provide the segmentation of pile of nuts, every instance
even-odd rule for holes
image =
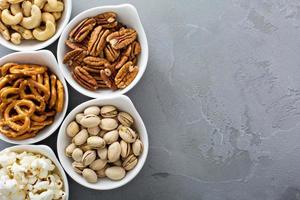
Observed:
[[[2,35],[6,40],[10,41],[15,44],[20,44],[22,40],[30,40],[35,39],[39,41],[46,41],[54,35],[56,31],[56,21],[60,19],[62,15],[64,8],[64,3],[60,0],[0,0],[0,31]]]
[[[87,182],[96,183],[98,179],[106,177],[112,180],[120,180],[124,178],[126,174],[126,172],[131,170],[138,164],[138,158],[143,151],[143,144],[139,138],[138,134],[133,127],[134,121],[133,117],[128,113],[120,111],[115,107],[110,105],[106,105],[101,107],[93,106],[86,108],[83,113],[77,113],[75,121],[73,121],[67,126],[66,133],[72,139],[72,143],[67,146],[65,150],[66,156],[71,157],[74,161],[72,165],[75,171],[83,176]]]
[[[134,29],[129,28],[117,21],[117,14],[113,12],[106,12],[93,17],[86,18],[77,25],[69,34],[69,39],[65,43],[71,50],[64,57],[64,63],[68,65],[71,69],[73,77],[81,86],[89,90],[94,90],[106,88],[113,89],[113,90],[125,88],[133,81],[138,73],[139,69],[136,65],[138,56],[141,52],[141,46],[137,39],[138,35]]]

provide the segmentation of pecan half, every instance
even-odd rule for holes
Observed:
[[[105,45],[105,39],[110,32],[110,31],[106,29],[106,30],[101,27],[103,26],[99,26],[94,29],[95,30],[91,33],[91,37],[88,43],[88,50],[90,55],[95,56],[99,56],[102,50],[104,49]]]
[[[74,67],[78,65],[80,65],[84,58],[87,54],[87,52],[85,50],[81,49],[78,48],[78,49],[73,50],[69,52],[66,54],[65,54],[64,58],[63,63],[67,64],[72,67]]]
[[[81,67],[86,70],[86,71],[90,73],[94,73],[99,74],[100,70],[105,69],[105,67],[103,66],[95,66],[88,65]]]
[[[111,47],[112,46],[108,44],[104,49],[104,52],[106,57],[108,61],[113,62],[118,58],[120,54],[120,50],[115,49]]]
[[[129,58],[130,60],[134,59],[134,57],[138,56],[141,52],[141,47],[139,42],[138,41],[134,41],[130,46],[131,46],[131,50]]]
[[[106,41],[109,42],[114,49],[121,49],[132,43],[137,37],[137,32],[133,29],[127,28],[129,29],[125,29],[118,31],[112,33],[107,36]]]
[[[118,24],[117,19],[116,21],[117,15],[117,14],[113,12],[107,12],[100,14],[94,17],[98,25],[100,25],[105,28],[113,28],[117,26]]]
[[[109,63],[106,59],[98,57],[88,56],[89,57],[85,57],[83,60],[84,63],[88,65],[99,66],[104,66],[105,64],[109,64]]]
[[[116,69],[120,69],[128,60],[131,54],[132,50],[132,45],[128,45],[128,46],[124,52],[123,51],[122,56],[118,62],[116,63],[115,68]]]
[[[79,49],[77,48],[87,50],[87,47],[80,43],[74,42],[73,42],[70,40],[66,40],[65,43],[68,47],[74,50],[75,49]]]
[[[114,81],[114,79],[111,72],[108,68],[105,69],[100,71],[100,76],[101,78],[107,86],[109,88],[113,89],[113,90],[117,89],[117,87]]]
[[[138,73],[139,70],[137,66],[134,66],[132,62],[130,61],[128,62],[121,67],[123,68],[120,69],[115,77],[115,84],[116,84],[118,88],[124,88],[128,86],[134,79]]]
[[[81,42],[84,40],[93,29],[96,24],[96,20],[93,18],[87,18],[80,23],[70,32],[69,36],[72,41]]]
[[[92,90],[96,90],[97,88],[97,81],[85,70],[82,67],[78,66],[74,68],[73,75],[73,76],[76,81],[81,85],[87,89]]]

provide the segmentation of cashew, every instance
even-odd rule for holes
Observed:
[[[22,38],[20,34],[16,32],[12,34],[11,37],[11,42],[18,45],[19,44],[21,43],[21,38]]]
[[[56,8],[57,6],[58,1],[56,0],[47,0],[48,3],[51,8]]]
[[[31,13],[31,11],[32,3],[29,1],[24,1],[22,4],[22,8],[23,14],[24,16],[29,17]]]
[[[5,40],[10,40],[10,34],[8,29],[0,20],[0,31]]]
[[[11,4],[15,4],[23,2],[25,0],[6,0]]]
[[[55,24],[55,18],[54,17],[51,13],[45,12],[43,13],[42,14],[42,21],[45,22],[50,21]]]
[[[0,0],[0,10],[8,9],[10,5],[7,1],[8,0]]]
[[[55,20],[59,20],[61,18],[62,14],[62,12],[52,12],[53,17],[54,15]]]
[[[1,18],[3,22],[4,23],[8,25],[15,25],[21,22],[23,18],[23,16],[21,12],[17,13],[16,15],[12,15],[8,9],[4,9],[6,10],[3,10],[1,14]]]
[[[55,24],[53,22],[49,21],[47,21],[46,24],[46,28],[43,30],[39,28],[34,29],[33,31],[33,35],[35,38],[36,39],[40,41],[44,41],[50,38],[55,34],[56,30]]]
[[[34,5],[37,5],[41,10],[43,8],[47,1],[48,0],[34,0]]]
[[[13,4],[10,6],[10,10],[13,15],[17,15],[15,14],[20,13],[22,12],[19,2],[18,4]]]
[[[62,2],[58,1],[57,2],[57,6],[55,7],[51,7],[49,3],[46,3],[46,4],[43,9],[45,12],[62,12],[64,8],[64,4]]]
[[[28,29],[32,29],[35,28],[39,26],[42,20],[42,15],[41,11],[38,6],[34,5],[32,5],[31,10],[31,16],[29,17],[24,17],[22,21],[21,20],[21,24],[24,28]]]
[[[26,29],[21,26],[17,25],[12,25],[11,28],[21,34],[23,38],[27,40],[29,39],[33,39],[33,36],[31,31]]]

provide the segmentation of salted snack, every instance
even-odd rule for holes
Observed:
[[[92,183],[96,183],[98,179],[107,177],[111,180],[117,181],[123,179],[128,171],[132,170],[137,165],[139,158],[143,151],[143,144],[134,126],[134,119],[129,113],[118,110],[115,106],[109,105],[105,105],[101,107],[95,106],[91,106],[85,109],[82,113],[78,113],[73,121],[69,123],[66,129],[66,134],[70,139],[70,143],[65,148],[65,155],[71,159],[74,171],[82,175],[87,182]]]
[[[56,167],[52,161],[48,158],[40,154],[36,153],[26,152],[26,151],[19,153],[11,151],[4,151],[0,153],[0,197],[2,197],[6,200],[20,200],[29,199],[33,200],[36,199],[58,200],[62,200],[66,199],[66,194],[64,190],[64,184],[60,176]]]
[[[69,38],[65,42],[66,46],[71,50],[65,54],[63,62],[70,67],[73,78],[83,87],[89,90],[95,90],[108,88],[113,90],[126,88],[135,78],[139,70],[137,63],[138,57],[141,52],[141,46],[138,40],[138,34],[134,29],[120,23],[117,19],[117,14],[113,12],[105,12],[93,17],[89,17],[83,20],[77,25],[73,29],[69,34]]]
[[[55,116],[57,112],[61,112],[63,110],[64,100],[64,89],[61,81],[57,79],[56,75],[49,71],[47,67],[33,64],[28,64],[6,63],[0,67],[0,127],[0,133],[5,135],[7,137],[16,140],[22,140],[34,137],[45,127],[52,124]]]
[[[32,40],[45,41],[51,38],[55,34],[56,30],[57,22],[61,17],[64,10],[64,4],[62,0],[0,0],[0,31],[4,39],[12,42],[12,43],[17,45],[21,44],[22,40]]]

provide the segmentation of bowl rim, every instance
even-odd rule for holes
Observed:
[[[63,180],[65,192],[67,197],[66,200],[68,200],[70,191],[69,190],[69,186],[68,179],[63,167],[62,166],[54,152],[49,146],[42,144],[40,145],[17,145],[8,147],[0,151],[0,153],[2,153],[6,151],[11,151],[16,152],[21,151],[25,151],[29,152],[42,154],[44,156],[50,159],[55,165],[60,174],[61,179]]]
[[[70,69],[69,71],[68,66],[63,63],[63,58],[64,56],[62,52],[62,48],[65,44],[62,37],[59,38],[57,48],[57,57],[58,63],[61,68],[67,68],[62,70],[63,74],[66,80],[71,86],[73,88],[80,93],[85,96],[93,98],[99,98],[109,96],[115,96],[122,95],[128,92],[137,85],[143,76],[146,70],[148,63],[149,53],[149,49],[147,37],[142,23],[140,19],[139,14],[135,6],[131,4],[125,3],[126,4],[106,5],[100,6],[88,9],[81,12],[74,17],[63,30],[62,35],[68,35],[70,31],[74,28],[74,26],[82,20],[92,12],[98,11],[99,13],[106,12],[102,10],[115,9],[123,9],[130,8],[134,12],[135,18],[135,22],[140,29],[139,36],[142,36],[144,38],[143,43],[144,47],[142,51],[144,52],[143,56],[144,65],[140,65],[138,74],[130,85],[125,88],[116,90],[117,91],[110,90],[106,93],[100,93],[96,92],[86,89],[76,82],[73,78],[68,76],[67,73],[70,74]],[[117,13],[119,11],[113,11]],[[141,43],[142,45],[142,41],[138,41]]]
[[[31,51],[43,49],[49,46],[55,42],[60,36],[67,25],[70,19],[72,11],[72,0],[63,0],[69,2],[66,4],[64,4],[64,11],[62,12],[66,12],[65,18],[61,22],[59,29],[57,29],[55,34],[52,37],[45,41],[35,41],[37,42],[36,44],[32,44],[28,47],[26,47],[22,46],[22,43],[18,45],[13,44],[12,42],[5,40],[1,35],[0,39],[0,43],[2,46],[14,51],[22,52],[27,51]],[[62,17],[61,19],[58,20],[62,20]]]
[[[53,134],[59,127],[63,121],[65,116],[67,112],[69,101],[69,93],[67,84],[64,78],[64,76],[60,75],[63,79],[59,78],[59,79],[62,83],[64,87],[64,106],[63,111],[59,114],[61,114],[60,120],[54,120],[54,122],[49,126],[47,127],[53,127],[51,129],[44,133],[45,134],[38,139],[36,137],[23,140],[15,140],[8,138],[2,134],[0,132],[0,140],[4,141],[11,144],[24,145],[28,145],[36,143],[41,141],[47,138]],[[0,63],[4,60],[10,57],[14,57],[20,55],[24,55],[29,56],[33,55],[38,56],[48,56],[49,60],[51,60],[55,63],[53,63],[53,67],[60,72],[57,74],[61,74],[61,70],[58,66],[57,61],[54,55],[51,51],[47,50],[37,50],[39,51],[35,51],[15,52],[11,53],[1,58],[0,59]],[[37,63],[32,63],[35,64],[39,64]],[[55,74],[58,76],[56,73]]]
[[[120,95],[115,97],[106,97],[94,99],[89,100],[82,103],[77,106],[70,111],[63,122],[60,128],[57,138],[57,152],[59,160],[62,166],[69,176],[76,182],[84,187],[96,190],[110,190],[118,188],[127,184],[135,178],[140,172],[144,166],[147,159],[149,148],[149,140],[146,128],[144,123],[141,117],[135,107],[130,98],[124,95]],[[72,169],[66,166],[64,162],[69,162],[69,158],[63,153],[65,147],[59,142],[65,132],[65,128],[67,127],[67,123],[73,120],[76,114],[82,111],[89,106],[94,105],[101,105],[101,102],[108,100],[116,100],[126,102],[130,104],[134,113],[137,117],[134,119],[141,124],[141,131],[138,132],[143,132],[143,140],[142,140],[144,147],[143,152],[144,156],[144,160],[139,160],[140,164],[139,168],[135,168],[132,170],[133,174],[128,180],[118,184],[118,181],[111,181],[116,184],[110,187],[103,188],[96,185],[98,184],[91,184],[85,181],[83,177],[78,178],[69,173]],[[126,179],[126,176],[123,178]],[[110,104],[113,105],[115,104]]]

